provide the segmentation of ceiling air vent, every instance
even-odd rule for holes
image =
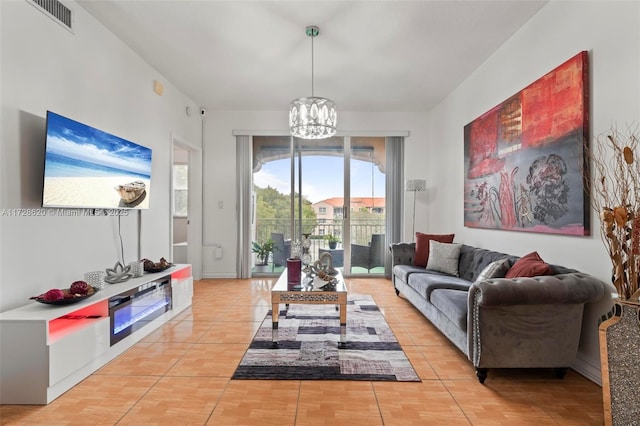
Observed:
[[[73,32],[72,10],[65,6],[64,4],[57,0],[26,0],[55,21],[69,30]]]

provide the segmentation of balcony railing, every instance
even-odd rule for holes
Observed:
[[[319,256],[319,249],[329,249],[328,235],[333,235],[338,237],[340,241],[336,248],[342,248],[343,240],[343,220],[337,219],[334,220],[302,219],[302,230],[304,234],[309,234],[309,238],[311,242],[310,252],[313,259],[316,260]],[[373,219],[362,220],[352,219],[350,229],[351,243],[366,246],[370,244],[372,234],[385,234],[385,220],[382,216],[380,219]],[[292,238],[289,219],[258,219],[256,223],[255,236],[254,241],[263,242],[271,238],[272,233],[282,233],[285,241],[300,240],[299,234]],[[300,221],[295,219],[294,226],[296,230],[300,230]],[[285,253],[286,257],[291,253]]]

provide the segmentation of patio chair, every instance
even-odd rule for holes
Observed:
[[[372,234],[370,243],[366,247],[365,245],[351,244],[351,267],[361,267],[365,268],[369,271],[374,268],[380,266],[384,266],[384,248],[385,234]]]
[[[284,233],[271,233],[271,239],[274,243],[273,262],[273,266],[286,266],[286,260],[290,254],[291,241],[284,241]]]

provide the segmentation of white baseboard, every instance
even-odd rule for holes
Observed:
[[[602,387],[602,380],[601,373],[600,364],[599,360],[595,360],[586,356],[579,352],[574,363],[571,368],[588,379],[592,381]]]

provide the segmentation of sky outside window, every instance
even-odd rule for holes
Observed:
[[[318,156],[303,156],[303,196],[313,203],[334,197],[343,197],[343,171],[344,161],[343,157]],[[368,162],[351,159],[351,197],[380,197],[385,197],[385,176],[379,171],[378,167]],[[267,162],[262,166],[261,170],[254,174],[254,182],[256,186],[264,188],[270,186],[285,194],[290,194],[290,158]]]

